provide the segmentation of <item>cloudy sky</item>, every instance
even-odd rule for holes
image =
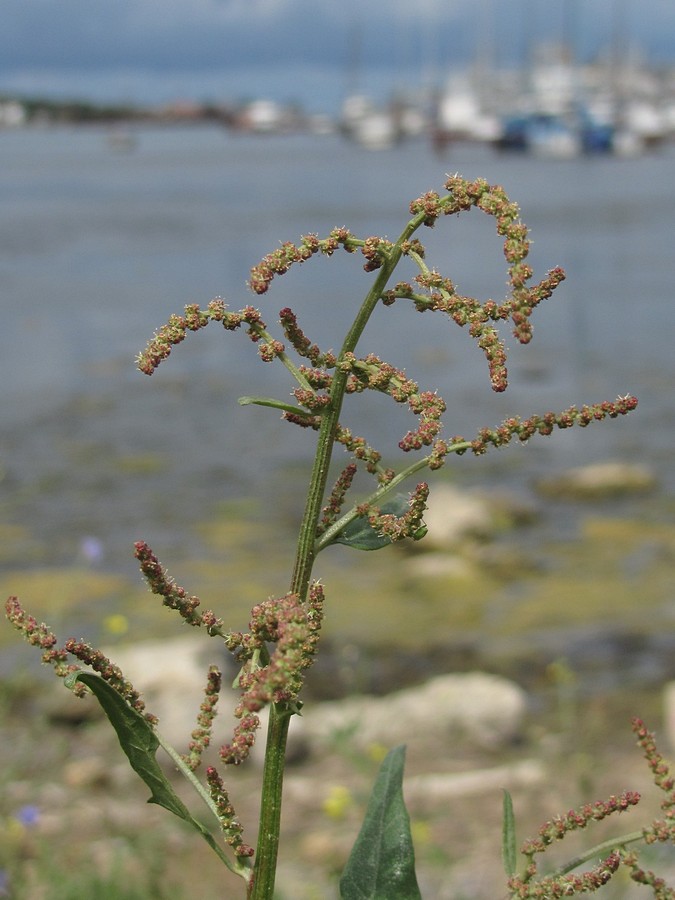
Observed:
[[[675,0],[396,0],[112,0],[3,0],[0,36],[0,91],[75,97],[112,101],[161,102],[181,98],[227,101],[256,96],[299,101],[310,109],[332,111],[346,91],[357,87],[376,96],[439,77],[450,69],[460,67],[481,53],[502,65],[515,63],[530,42],[566,37],[574,43],[579,58],[588,59],[612,46],[635,48],[655,63],[675,62]]]

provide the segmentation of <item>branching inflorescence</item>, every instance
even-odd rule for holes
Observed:
[[[537,836],[524,842],[520,849],[526,861],[523,873],[510,875],[508,885],[511,898],[543,898],[547,900],[595,892],[607,883],[622,865],[635,883],[650,887],[656,900],[675,900],[675,890],[667,885],[664,879],[641,867],[638,849],[627,849],[636,843],[675,842],[675,779],[671,776],[669,767],[657,749],[653,733],[649,731],[641,720],[636,718],[633,722],[633,728],[653,776],[654,783],[665,795],[661,803],[664,818],[655,820],[644,828],[618,836],[591,848],[551,874],[540,877],[535,856],[542,854],[554,843],[562,840],[571,832],[584,829],[593,824],[636,807],[642,798],[638,792],[626,791],[619,796],[611,796],[606,800],[585,804],[580,808],[555,817],[542,825]],[[589,870],[581,872],[574,871],[586,863],[599,857],[600,861]]]
[[[266,294],[274,277],[318,254],[330,256],[341,247],[349,253],[362,252],[367,272],[380,269],[397,254],[408,258],[419,269],[413,283],[399,282],[391,289],[385,285],[374,298],[386,307],[408,298],[419,312],[437,311],[468,331],[486,357],[493,389],[502,392],[507,386],[506,350],[495,323],[511,318],[515,337],[523,344],[532,338],[531,314],[541,301],[549,297],[565,277],[560,267],[552,269],[538,284],[530,285],[532,271],[525,261],[529,251],[528,229],[519,219],[519,207],[510,201],[503,189],[480,179],[471,183],[453,175],[446,183],[446,197],[430,191],[411,203],[413,226],[396,244],[376,238],[359,239],[346,228],[336,228],[324,240],[313,234],[304,236],[297,245],[286,241],[251,270],[250,286],[257,295]],[[263,405],[278,406],[287,422],[318,431],[326,414],[342,403],[342,396],[372,390],[388,395],[397,403],[405,403],[420,423],[401,438],[398,447],[406,453],[431,448],[423,464],[433,470],[443,466],[449,453],[482,455],[489,449],[503,447],[515,438],[522,443],[531,437],[624,414],[634,409],[638,401],[629,395],[610,401],[522,418],[512,417],[494,428],[482,428],[474,438],[442,437],[442,418],[447,403],[435,392],[422,390],[406,373],[371,353],[360,358],[347,343],[340,354],[322,350],[302,331],[292,310],[285,308],[278,314],[286,342],[297,355],[312,365],[291,363],[285,343],[270,336],[259,312],[249,306],[238,312],[229,312],[218,298],[203,312],[193,305],[186,308],[184,317],[172,317],[150,342],[138,362],[140,370],[150,375],[189,330],[196,330],[215,320],[231,331],[245,324],[264,361],[280,358],[299,384],[291,391],[297,407],[278,401],[257,400]],[[425,247],[411,233],[421,226],[432,227],[441,216],[454,215],[474,207],[495,218],[498,234],[504,238],[503,251],[507,264],[511,294],[501,304],[460,295],[450,279],[427,267]],[[338,421],[332,437],[385,488],[395,481],[396,470],[382,465],[382,453]],[[317,525],[318,535],[326,528],[326,516]],[[412,533],[392,527],[392,536]],[[365,507],[353,507],[356,513],[365,514]],[[419,470],[418,462],[409,469]]]
[[[411,218],[396,242],[377,237],[358,238],[346,228],[334,228],[325,239],[309,233],[296,244],[285,242],[252,267],[249,286],[257,296],[266,294],[274,278],[315,256],[331,257],[338,250],[362,254],[364,270],[375,277],[338,352],[322,349],[303,332],[292,309],[279,311],[280,337],[271,334],[258,309],[248,305],[234,312],[218,297],[204,309],[192,303],[158,330],[136,360],[140,371],[150,376],[190,332],[197,332],[214,321],[228,331],[245,330],[264,362],[281,362],[293,380],[292,400],[244,397],[240,403],[276,408],[287,422],[318,433],[317,448],[289,591],[253,606],[248,633],[230,631],[213,611],[200,612],[200,601],[174,582],[144,541],[135,543],[135,554],[150,590],[192,627],[203,627],[212,638],[221,639],[242,668],[234,685],[241,692],[235,711],[238,722],[231,740],[220,746],[220,761],[236,765],[245,760],[255,739],[263,706],[271,708],[255,869],[223,779],[214,766],[206,767],[207,788],[197,787],[214,814],[236,859],[230,867],[247,881],[248,898],[267,900],[272,897],[278,843],[285,744],[289,718],[300,710],[304,677],[315,658],[323,614],[323,585],[311,577],[316,554],[337,541],[372,550],[401,539],[424,537],[423,515],[430,487],[421,481],[407,498],[392,494],[395,488],[420,470],[442,468],[450,455],[475,454],[576,425],[580,426],[630,413],[638,402],[629,395],[605,402],[522,418],[512,417],[493,428],[482,428],[473,439],[443,436],[444,400],[435,391],[423,390],[402,370],[371,353],[357,354],[357,344],[374,310],[408,300],[419,313],[436,312],[465,329],[486,358],[492,390],[502,392],[507,386],[506,347],[497,325],[511,319],[514,338],[526,345],[532,338],[531,314],[564,280],[563,270],[555,267],[538,283],[531,284],[528,231],[503,189],[484,180],[467,181],[454,174],[446,182],[444,196],[429,191],[410,204]],[[429,266],[417,230],[474,208],[494,218],[507,266],[509,295],[499,303],[460,295],[452,280]],[[67,661],[69,653],[97,673],[154,729],[156,718],[142,711],[144,702],[115,665],[83,642],[70,639],[60,650],[50,629],[28,616],[14,597],[7,602],[8,618],[61,677],[70,677],[80,667]],[[407,407],[418,423],[401,437],[397,447],[405,454],[427,453],[398,468],[384,466],[382,453],[340,421],[344,399],[371,389]],[[530,863],[526,876],[511,882],[512,897],[559,896],[593,889],[606,881],[622,859],[616,850],[584,876],[561,875],[554,889],[564,893],[535,893],[545,882],[535,880],[534,854],[567,831],[634,803],[633,795],[625,795],[549,822],[538,838],[523,849]],[[220,669],[212,665],[187,753],[173,757],[194,786],[204,751],[210,746],[221,685]],[[372,492],[360,501],[348,502],[359,467],[375,479]],[[340,444],[351,458],[329,489],[328,480],[334,444]],[[664,823],[643,836],[648,840],[671,839],[670,805]],[[402,261],[416,273],[410,280],[393,282],[393,273]],[[85,685],[71,677],[68,682],[78,695],[86,692]],[[156,742],[144,735],[150,753]]]

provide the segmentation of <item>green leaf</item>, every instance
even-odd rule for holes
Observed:
[[[421,900],[414,867],[414,851],[410,829],[410,823],[402,792],[402,781],[406,747],[400,746],[391,751],[383,761],[371,795],[363,824],[340,881],[340,897],[344,900]]]
[[[503,806],[502,835],[502,859],[506,875],[510,876],[516,873],[517,863],[517,855],[515,817],[513,807],[512,799],[508,791],[504,789]]]
[[[157,804],[178,816],[199,832],[228,867],[237,871],[222,847],[204,825],[194,819],[187,808],[173,790],[157,761],[155,755],[160,744],[157,735],[143,716],[127,704],[124,698],[99,676],[92,673],[79,671],[67,676],[66,685],[72,687],[77,680],[83,682],[96,697],[115,731],[131,766],[151,790],[151,795],[148,802]]]
[[[273,398],[256,397],[248,396],[243,396],[238,399],[238,405],[256,405],[274,408],[308,418],[315,415],[306,409],[301,408]]]
[[[359,516],[353,520],[338,533],[331,543],[339,543],[356,549],[368,551],[380,549],[392,543],[389,537],[381,534],[371,526],[366,516]],[[400,494],[383,504],[380,508],[382,514],[392,514],[398,517],[403,516],[409,509],[409,500],[406,495]]]

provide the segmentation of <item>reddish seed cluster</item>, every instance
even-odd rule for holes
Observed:
[[[656,785],[666,792],[672,791],[675,786],[675,779],[670,776],[668,764],[664,760],[657,748],[654,734],[647,729],[641,719],[635,718],[632,723],[634,732],[642,749],[649,767],[653,774]],[[669,805],[675,803],[675,799],[669,799]]]
[[[216,298],[209,303],[206,310],[201,310],[197,304],[186,305],[183,316],[174,314],[170,316],[168,322],[160,328],[137,358],[137,368],[144,374],[151,375],[164,359],[169,357],[172,347],[182,342],[189,331],[197,331],[205,327],[212,321],[221,322],[226,330],[234,331],[244,324],[249,326],[248,334],[254,341],[258,341],[265,327],[258,310],[250,305],[238,312],[228,312],[222,299]]]
[[[386,291],[382,298],[386,305],[390,305],[397,299],[404,297],[413,300],[417,310],[423,312],[431,310],[445,312],[461,327],[468,325],[470,333],[484,353],[488,363],[493,390],[500,392],[507,388],[506,354],[503,342],[490,320],[506,319],[512,312],[513,306],[509,302],[499,305],[490,300],[481,303],[473,298],[457,295],[452,281],[433,271],[416,276],[415,281],[430,291],[429,295],[417,294],[409,284],[401,283],[392,291]]]
[[[496,429],[483,428],[469,446],[474,454],[483,455],[490,446],[499,447],[505,446],[515,437],[523,443],[536,434],[549,436],[555,428],[564,429],[575,426],[584,427],[593,422],[625,415],[636,408],[638,402],[636,397],[626,395],[613,402],[607,401],[592,405],[585,405],[580,408],[572,406],[560,413],[548,412],[542,416],[534,415],[524,420],[519,417],[512,417],[506,420]],[[458,437],[453,442],[462,442],[464,438]]]
[[[40,623],[23,609],[19,600],[16,596],[10,596],[5,603],[5,612],[8,620],[17,630],[21,631],[29,643],[46,651],[51,650],[57,642],[57,638],[45,623]]]
[[[284,420],[303,428],[310,428],[314,430],[319,430],[321,423],[321,416],[300,415],[293,412],[285,411],[281,415]]]
[[[360,392],[366,389],[376,390],[383,393],[387,393],[397,402],[404,402],[410,399],[418,390],[417,384],[412,380],[406,377],[405,372],[383,361],[374,354],[369,354],[363,359],[358,359],[353,353],[345,353],[340,363],[341,371],[350,373],[347,388],[348,393]]]
[[[196,771],[201,762],[203,752],[210,745],[212,728],[220,692],[222,679],[219,669],[215,666],[210,666],[208,671],[207,682],[204,692],[204,696],[197,718],[197,726],[192,732],[187,754],[183,755],[183,759],[192,771]]]
[[[8,620],[21,632],[29,643],[43,649],[42,662],[51,665],[58,676],[63,678],[80,669],[78,665],[67,662],[70,654],[94,670],[134,708],[139,712],[143,712],[144,704],[139,694],[119,669],[101,651],[96,650],[86,643],[72,638],[66,641],[63,648],[56,647],[57,639],[46,624],[38,623],[36,619],[25,612],[17,597],[11,597],[6,601],[5,609]],[[80,697],[86,696],[87,689],[83,683],[76,682],[73,688],[73,693]],[[145,717],[152,725],[157,721],[155,716],[146,713]]]
[[[530,316],[539,303],[550,296],[565,277],[563,270],[558,267],[550,271],[538,285],[527,287],[534,271],[525,262],[530,246],[527,227],[519,219],[519,206],[511,202],[501,186],[490,186],[483,178],[470,183],[456,175],[448,179],[445,186],[449,193],[448,197],[441,198],[434,192],[429,192],[411,203],[411,213],[423,216],[423,224],[432,226],[440,215],[453,214],[476,207],[496,219],[496,232],[504,238],[503,253],[508,266],[508,275],[512,295],[500,306],[489,300],[481,305],[476,299],[458,296],[451,281],[433,272],[424,272],[416,278],[417,283],[428,289],[432,295],[425,297],[414,293],[409,285],[403,283],[385,293],[381,299],[389,306],[399,297],[407,297],[413,300],[418,310],[443,309],[460,325],[470,324],[472,335],[486,354],[488,360],[493,390],[503,391],[507,385],[504,347],[493,327],[486,325],[487,318],[511,318],[513,322],[513,334],[520,343],[528,343],[532,335]]]
[[[64,646],[65,650],[87,665],[100,675],[117,693],[124,698],[130,707],[142,714],[145,709],[145,703],[141,698],[140,694],[124,676],[120,668],[101,652],[83,641],[77,641],[71,638],[66,641]],[[157,717],[149,713],[144,713],[146,720],[152,724],[156,724]]]
[[[317,529],[317,534],[321,534],[337,520],[341,512],[347,492],[351,486],[357,471],[357,466],[353,463],[349,463],[345,468],[336,481],[330,495],[328,503],[322,510],[322,517]]]
[[[595,891],[607,884],[618,869],[622,861],[620,852],[616,850],[590,870],[585,872],[546,877],[536,881],[523,879],[518,876],[513,876],[507,881],[511,897],[521,900],[555,900],[576,895],[584,895]]]
[[[368,516],[369,525],[380,534],[386,536],[393,542],[413,537],[421,525],[429,493],[429,485],[424,482],[417,485],[410,498],[408,511],[402,516],[398,517],[392,514],[382,514],[379,509],[367,506],[360,507],[360,514]]]
[[[298,368],[309,384],[315,389],[319,390],[326,389],[330,389],[333,381],[333,375],[321,368],[311,368],[302,365]]]
[[[429,227],[433,227],[437,218],[441,215],[443,211],[438,193],[434,191],[428,191],[415,200],[411,202],[409,207],[411,214],[415,216],[419,214],[423,214],[423,224]]]
[[[653,896],[659,900],[675,900],[675,890],[669,887],[663,878],[656,875],[653,871],[644,869],[639,864],[637,851],[630,852],[624,851],[622,855],[622,862],[629,869],[631,879],[638,884],[644,885],[652,888]]]
[[[422,446],[429,446],[441,427],[441,417],[447,408],[443,399],[436,392],[424,391],[413,395],[409,399],[409,406],[412,412],[420,418],[420,425],[416,431],[409,432],[399,444],[402,450],[418,449]]]
[[[561,840],[569,832],[585,828],[591,821],[600,821],[613,814],[625,811],[630,807],[638,804],[640,800],[640,794],[632,791],[626,791],[618,797],[612,795],[606,800],[584,805],[576,810],[571,810],[563,815],[558,816],[547,822],[541,827],[537,838],[526,841],[520,850],[526,857],[531,857],[536,853],[543,853],[548,846],[557,840]]]
[[[362,245],[364,241],[355,240],[347,228],[336,228],[331,231],[327,239],[320,240],[314,233],[302,237],[299,246],[289,242],[283,243],[279,248],[267,255],[255,266],[251,269],[249,285],[253,292],[260,295],[266,293],[275,275],[284,275],[294,263],[300,263],[305,261],[315,254],[320,253],[330,256],[342,245],[347,252],[352,252],[357,246]]]
[[[68,652],[63,648],[57,648],[57,638],[46,623],[40,623],[24,610],[17,596],[10,596],[5,603],[5,611],[8,621],[21,633],[28,643],[42,650],[42,662],[52,666],[57,675],[64,678],[80,667],[68,663]],[[78,682],[75,686],[74,691],[79,697],[86,695],[86,687]]]
[[[399,447],[404,451],[417,450],[430,445],[442,427],[441,418],[446,408],[445,401],[434,392],[420,392],[418,386],[412,379],[408,379],[404,372],[384,362],[374,354],[369,354],[361,361],[352,354],[345,354],[339,366],[340,370],[350,373],[347,388],[348,393],[359,392],[369,388],[387,394],[398,403],[407,402],[411,411],[420,418],[420,426],[415,430],[409,431],[399,443]],[[349,432],[348,441],[337,438],[359,458],[366,458],[356,451],[362,452],[366,442],[359,438],[353,438]],[[377,455],[376,464],[381,456]]]
[[[327,408],[330,404],[331,400],[329,395],[325,394],[317,394],[315,391],[303,388],[296,388],[292,393],[300,405],[313,412],[319,412]]]
[[[401,250],[404,255],[415,256],[421,259],[424,259],[426,254],[426,249],[419,239],[415,238],[401,242]]]
[[[366,471],[374,475],[378,475],[380,471],[381,454],[367,443],[363,437],[353,435],[350,429],[342,426],[338,426],[335,436],[336,442],[340,443],[357,459],[365,462]]]
[[[637,737],[656,785],[664,794],[661,804],[661,808],[665,818],[656,820],[645,830],[645,839],[647,843],[675,841],[675,778],[670,773],[670,769],[657,748],[654,734],[648,730],[640,719],[633,719],[633,730]]]
[[[261,359],[265,362],[272,362],[277,357],[284,353],[285,349],[283,343],[277,340],[272,340],[264,341],[260,340],[258,344],[258,352]]]
[[[310,588],[307,604],[303,605],[295,594],[289,593],[280,598],[273,598],[253,607],[251,613],[250,634],[239,636],[239,659],[247,661],[238,679],[238,684],[244,690],[234,714],[240,721],[235,729],[232,742],[221,747],[220,756],[225,763],[237,765],[244,761],[254,743],[259,721],[257,714],[267,703],[292,702],[297,696],[303,684],[305,670],[312,665],[317,648],[322,621],[324,596],[321,584],[315,581]],[[261,648],[269,642],[277,645],[274,654],[266,665],[257,667],[252,664]]]
[[[380,268],[385,260],[392,246],[391,242],[378,237],[369,237],[363,243],[361,250],[367,261],[363,269],[368,272],[374,271]]]
[[[204,613],[196,612],[201,602],[197,597],[188,595],[184,588],[177,585],[173,578],[169,577],[147,543],[140,541],[134,544],[134,554],[139,562],[142,573],[153,593],[163,598],[163,604],[169,608],[176,610],[186,623],[192,626],[206,626],[210,634],[222,633],[223,621],[215,617],[213,612],[209,610]]]
[[[280,321],[286,338],[300,356],[310,360],[313,366],[323,366],[327,368],[334,367],[336,360],[335,354],[329,353],[323,354],[317,345],[311,343],[297,323],[297,319],[291,308],[284,308],[279,312]]]
[[[236,815],[235,810],[230,801],[229,796],[222,778],[214,767],[208,767],[206,771],[206,778],[211,797],[216,807],[218,817],[223,835],[237,857],[251,857],[255,854],[253,848],[243,842],[243,828]]]
[[[562,839],[571,831],[584,828],[592,822],[602,820],[615,813],[620,813],[638,804],[640,796],[637,792],[627,791],[618,797],[612,796],[604,801],[585,805],[553,819],[543,825],[537,838],[526,841],[520,850],[529,860],[523,875],[513,875],[507,883],[512,898],[556,898],[592,892],[608,882],[620,865],[624,865],[635,883],[651,887],[655,898],[662,900],[675,900],[675,889],[668,886],[664,880],[640,865],[638,853],[635,849],[628,850],[620,842],[610,856],[589,872],[575,874],[553,875],[537,879],[537,865],[534,858],[537,853],[542,853],[555,841]],[[658,841],[675,842],[675,779],[670,773],[670,768],[658,751],[653,733],[648,730],[640,719],[633,719],[633,728],[654,778],[655,783],[665,794],[660,806],[665,814],[665,820],[657,820],[641,831],[646,844]],[[633,841],[635,836],[631,835],[628,840]]]
[[[219,750],[220,757],[225,764],[232,765],[238,765],[244,762],[254,744],[257,731],[260,726],[260,718],[254,714],[243,714],[238,706],[234,713],[241,719],[234,730],[232,742],[224,745]]]

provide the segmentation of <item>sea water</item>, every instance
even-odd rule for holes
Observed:
[[[293,383],[257,358],[256,349],[243,333],[227,334],[214,326],[187,339],[149,380],[134,369],[134,356],[171,313],[221,295],[234,310],[254,303],[273,329],[280,308],[291,305],[310,339],[335,350],[371,282],[358,254],[316,258],[275,280],[267,296],[256,298],[246,286],[250,266],[283,241],[345,225],[357,235],[396,238],[409,217],[408,202],[430,188],[440,191],[448,173],[500,183],[519,204],[533,240],[530,259],[538,277],[557,264],[567,269],[567,281],[535,312],[533,344],[522,348],[508,335],[510,387],[503,396],[490,391],[485,360],[467,333],[439,315],[415,313],[406,301],[379,310],[363,336],[361,352],[374,351],[447,399],[447,432],[471,437],[480,425],[496,425],[505,417],[637,394],[640,408],[628,418],[563,433],[476,460],[462,457],[460,471],[494,472],[507,481],[604,458],[644,462],[655,470],[665,491],[675,488],[673,387],[675,379],[675,152],[671,145],[637,159],[586,158],[558,161],[497,154],[482,145],[452,144],[440,157],[421,139],[383,152],[368,152],[336,136],[245,136],[214,127],[138,128],[122,150],[105,129],[84,127],[0,131],[0,342],[2,489],[12,514],[39,531],[42,540],[108,528],[113,521],[129,541],[128,526],[154,514],[145,491],[163,492],[169,479],[181,514],[164,511],[167,531],[214,500],[255,490],[298,457],[311,459],[312,435],[279,422],[277,412],[236,405],[241,394],[263,394],[288,400]],[[506,269],[493,220],[475,210],[422,230],[430,264],[452,278],[461,293],[500,301],[506,293]],[[344,416],[386,453],[412,424],[406,413],[379,396],[352,398]],[[138,458],[160,452],[169,467],[129,486],[107,456]],[[40,476],[50,484],[27,505],[16,497]],[[260,472],[274,449],[275,467]]]

